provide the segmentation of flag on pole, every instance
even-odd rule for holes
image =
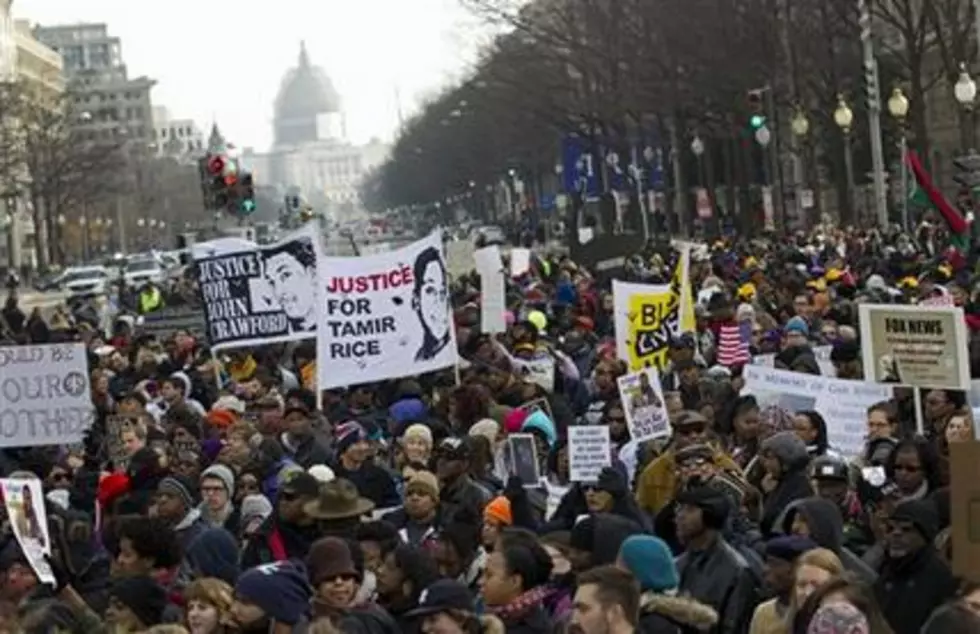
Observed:
[[[917,154],[912,150],[907,150],[906,155],[906,162],[912,173],[919,189],[928,201],[929,205],[936,209],[943,218],[949,229],[952,244],[960,251],[965,253],[969,250],[970,237],[969,233],[970,227],[968,222],[945,198],[935,185],[930,176],[923,166]]]

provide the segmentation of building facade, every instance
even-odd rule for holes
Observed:
[[[173,158],[181,162],[194,161],[205,153],[207,149],[205,135],[193,120],[173,118],[167,108],[161,106],[153,107],[154,139],[154,150],[157,157],[164,158]]]
[[[253,171],[258,184],[273,187],[281,195],[299,193],[310,204],[329,215],[342,215],[360,208],[359,185],[366,174],[384,161],[389,148],[377,139],[362,145],[351,143],[347,137],[346,120],[340,96],[326,73],[319,67],[312,64],[306,46],[301,43],[297,64],[284,74],[274,105],[273,146],[267,153],[256,153],[248,148],[243,151],[242,159]]]
[[[37,27],[34,33],[35,37],[61,55],[67,80],[76,108],[80,114],[78,126],[94,140],[107,140],[121,136],[132,140],[143,147],[149,147],[155,140],[151,94],[155,81],[143,76],[130,78],[124,63],[120,38],[110,35],[105,24],[81,24]]]

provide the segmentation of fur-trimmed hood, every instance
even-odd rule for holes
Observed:
[[[719,617],[715,609],[690,597],[672,596],[648,591],[642,594],[640,602],[640,608],[641,616],[647,614],[656,614],[677,624],[701,631],[708,631],[718,623]]]

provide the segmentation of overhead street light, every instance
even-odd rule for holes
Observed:
[[[838,104],[833,114],[834,122],[845,134],[849,134],[852,128],[854,117],[853,112],[842,95],[838,95]]]
[[[965,64],[961,62],[960,67],[960,75],[958,80],[954,86],[954,94],[955,98],[960,105],[966,109],[968,109],[972,107],[977,94],[977,87],[976,83],[970,75]]]

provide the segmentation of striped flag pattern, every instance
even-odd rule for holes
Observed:
[[[748,338],[744,336],[743,330],[737,325],[722,325],[719,331],[719,339],[717,347],[717,364],[727,367],[732,367],[747,364],[751,358]]]

